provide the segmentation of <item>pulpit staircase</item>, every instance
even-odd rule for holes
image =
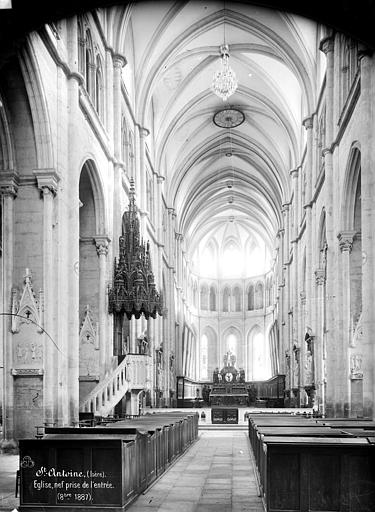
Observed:
[[[124,360],[88,394],[80,403],[79,408],[80,412],[91,412],[98,416],[106,417],[123,397],[130,388],[130,383],[127,379],[128,363],[127,358],[124,358]]]

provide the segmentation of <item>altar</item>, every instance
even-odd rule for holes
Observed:
[[[220,372],[217,367],[213,373],[213,387],[210,396],[210,401],[213,408],[221,407],[222,408],[230,408],[248,405],[248,394],[245,381],[245,372],[242,368],[238,369],[235,367],[236,359],[234,355],[229,350],[224,357],[224,365]]]

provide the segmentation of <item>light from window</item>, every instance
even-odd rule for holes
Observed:
[[[257,333],[253,339],[253,352],[254,356],[253,367],[253,380],[265,380],[271,377],[269,368],[270,368],[268,357],[265,344],[265,339],[263,333]]]
[[[239,249],[232,242],[224,251],[221,263],[221,272],[223,277],[233,277],[242,275],[243,267],[243,257]]]
[[[201,378],[203,379],[207,379],[208,377],[208,340],[206,335],[203,335],[201,339]]]
[[[247,275],[252,276],[263,274],[267,270],[266,266],[268,266],[268,258],[265,258],[264,250],[263,252],[259,246],[256,246],[251,252],[247,261]]]
[[[210,247],[206,247],[203,252],[200,258],[200,274],[203,276],[209,276],[216,275],[216,264],[213,252],[211,248]]]
[[[227,352],[231,352],[233,355],[237,356],[237,337],[233,334],[229,334],[227,338],[227,344],[226,342],[227,348]]]

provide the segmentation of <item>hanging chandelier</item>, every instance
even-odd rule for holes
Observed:
[[[215,72],[214,74],[211,88],[214,93],[224,101],[236,91],[238,83],[235,73],[229,65],[229,50],[228,45],[224,44],[225,45],[220,46],[221,60],[221,69]]]
[[[119,258],[114,263],[114,274],[113,287],[108,291],[109,305],[109,313],[116,314],[125,314],[129,320],[134,316],[137,320],[142,314],[147,318],[156,318],[157,313],[162,317],[163,311],[162,296],[156,289],[152,270],[149,241],[145,244],[140,235],[139,222],[135,200],[135,191],[133,178],[130,182],[130,190],[129,209],[124,214],[123,223],[124,227],[123,234],[119,239]]]

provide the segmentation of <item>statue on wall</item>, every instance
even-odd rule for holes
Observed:
[[[219,371],[218,367],[216,367],[213,373],[213,381],[214,383],[218,383],[219,381]]]
[[[362,355],[357,353],[351,355],[350,359],[351,375],[351,379],[363,379],[362,360]]]
[[[293,383],[295,386],[299,384],[299,373],[300,353],[300,348],[296,345],[298,344],[294,344],[293,348],[294,358],[294,383]]]
[[[304,377],[305,385],[310,386],[314,380],[313,377],[313,338],[311,329],[307,327],[305,335],[305,348],[304,373]]]
[[[137,339],[138,349],[138,353],[142,355],[148,355],[149,349],[149,345],[148,340],[146,334],[142,333]]]

